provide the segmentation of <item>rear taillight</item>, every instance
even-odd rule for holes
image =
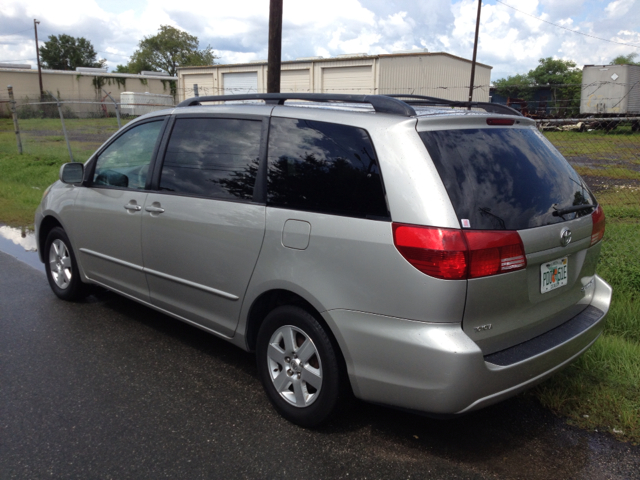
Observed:
[[[476,278],[503,273],[526,268],[526,259],[524,249],[521,238],[516,231],[462,231],[466,238],[470,253],[470,260],[468,278]]]
[[[518,233],[514,231],[467,231],[452,229],[407,225],[393,223],[394,244],[403,257],[416,268],[426,274],[437,278],[454,280],[483,277],[522,269],[526,267],[526,259],[522,242]]]
[[[593,222],[591,238],[591,245],[593,245],[602,239],[604,235],[605,231],[605,215],[602,208],[599,204],[596,210],[592,214],[592,220]]]

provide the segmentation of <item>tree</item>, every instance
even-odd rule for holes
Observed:
[[[575,61],[556,59],[549,57],[539,59],[539,64],[536,68],[529,71],[526,75],[520,74],[495,81],[494,84],[498,93],[502,95],[521,98],[528,100],[533,99],[537,89],[541,87],[550,88],[554,105],[560,108],[574,109],[579,106],[581,93],[582,71],[577,67]],[[565,109],[564,113],[576,113]]]
[[[636,62],[632,61],[639,55],[636,53],[631,53],[627,55],[620,55],[616,57],[611,61],[611,65],[640,65],[640,62]]]
[[[202,50],[198,49],[199,43],[198,38],[171,26],[163,25],[157,34],[145,38],[139,42],[138,48],[133,54],[127,67],[128,73],[138,73],[143,70],[158,71],[165,71],[174,77],[177,73],[177,68],[183,66],[189,66],[212,65],[217,57],[214,54],[213,49],[209,46]]]
[[[535,86],[535,80],[526,74],[515,74],[517,75],[507,77],[506,79],[500,79],[495,81],[494,84],[498,93],[503,96],[528,100],[532,98],[534,91],[533,87]]]
[[[78,67],[86,67],[103,68],[106,63],[106,59],[97,60],[97,53],[90,41],[81,36],[77,38],[64,34],[56,36],[52,35],[49,38],[39,50],[42,62],[45,68],[60,70],[74,70]]]

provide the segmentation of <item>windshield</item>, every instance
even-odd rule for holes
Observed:
[[[421,137],[443,181],[462,227],[474,229],[500,229],[517,230],[557,223],[592,213],[592,209],[588,208],[567,213],[567,209],[575,210],[574,206],[596,204],[595,199],[582,179],[548,140],[535,129],[509,128],[493,128],[489,129],[474,129],[431,131],[419,132]]]

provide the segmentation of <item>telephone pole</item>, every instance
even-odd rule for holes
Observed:
[[[38,73],[39,79],[40,95],[41,101],[42,101],[44,93],[43,92],[43,88],[41,68],[39,50],[37,30],[37,26],[40,22],[35,19],[34,20],[34,27],[35,35],[36,51],[37,57]]]
[[[280,93],[281,61],[282,28],[283,6],[283,0],[270,0],[269,31],[268,54],[267,91],[267,93]]]
[[[482,0],[478,0],[478,6],[476,26],[475,35],[473,55],[472,63],[470,85],[468,102],[472,101],[474,85],[475,69],[476,64],[477,48],[479,31],[480,19]]]

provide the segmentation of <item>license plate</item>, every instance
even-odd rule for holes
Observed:
[[[541,265],[541,293],[545,293],[554,290],[567,284],[568,270],[568,257],[564,257],[550,262],[546,262]]]

